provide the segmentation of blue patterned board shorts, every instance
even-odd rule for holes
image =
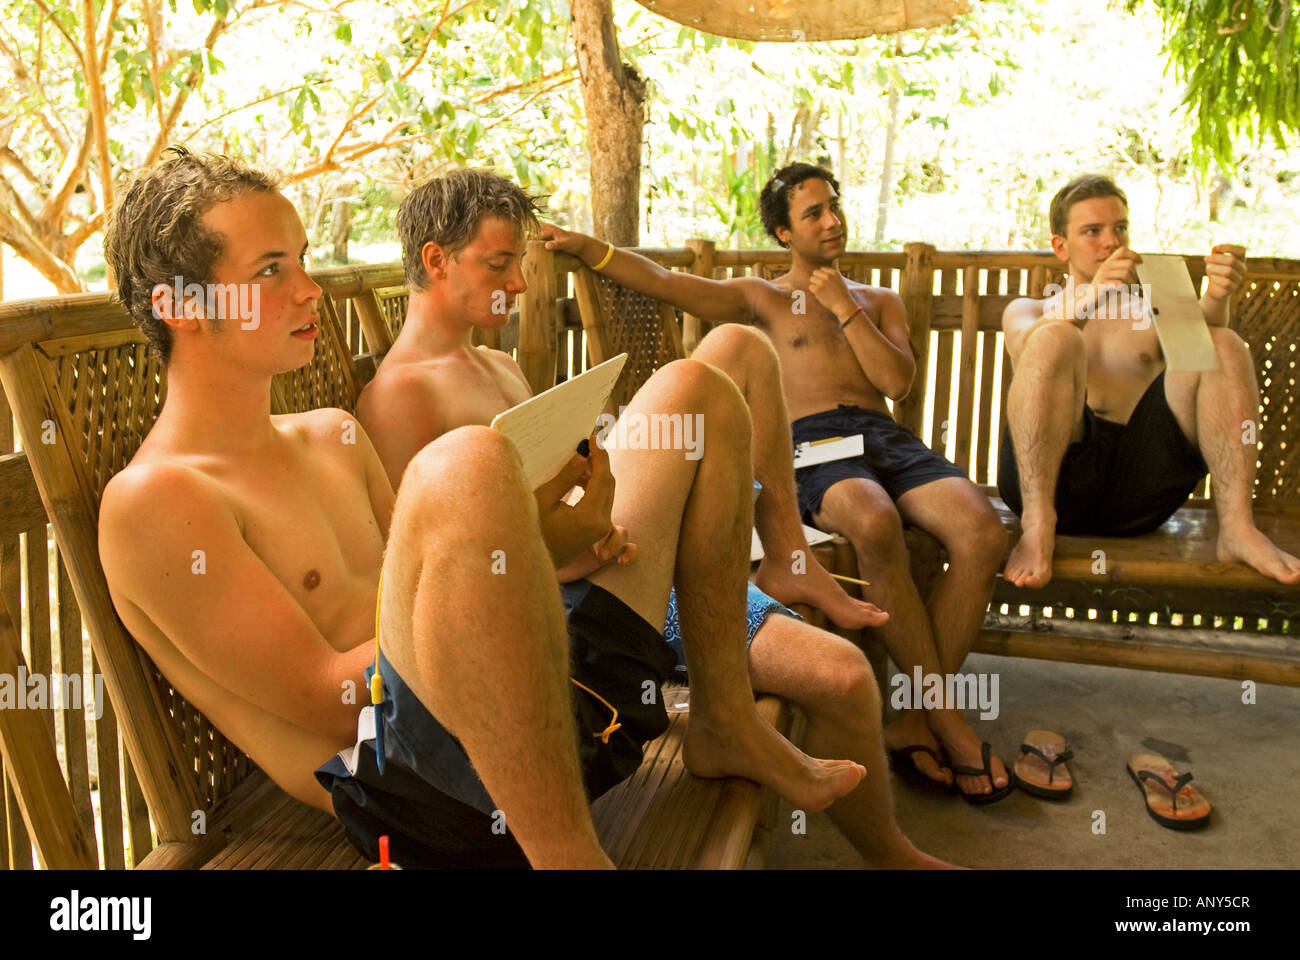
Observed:
[[[747,647],[751,644],[759,629],[770,615],[777,613],[799,620],[804,619],[796,613],[766,594],[750,582],[748,586],[747,603]],[[664,638],[677,656],[676,679],[686,681],[686,665],[675,589],[670,595],[664,632]]]

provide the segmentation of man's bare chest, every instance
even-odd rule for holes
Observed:
[[[435,374],[437,402],[443,413],[442,419],[445,430],[468,425],[487,425],[498,414],[530,398],[532,392],[517,378],[488,359],[481,364],[460,364]]]
[[[359,616],[364,621],[373,598],[385,542],[366,487],[364,475],[350,468],[354,460],[349,454],[333,458],[321,456],[274,471],[253,471],[230,488],[246,542],[302,607],[326,638],[346,644]],[[341,432],[340,445],[350,440]]]
[[[1164,359],[1154,327],[1127,319],[1094,318],[1084,329],[1086,351],[1089,405],[1099,414],[1110,419],[1126,421],[1137,401],[1164,368]]]

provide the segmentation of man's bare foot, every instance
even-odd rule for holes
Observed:
[[[1010,554],[1003,574],[1005,579],[1018,587],[1040,588],[1048,584],[1052,577],[1052,563],[1054,548],[1056,517],[1052,515],[1042,519],[1032,518],[1027,515],[1022,518],[1022,535]]]
[[[863,766],[849,760],[822,760],[809,757],[783,737],[752,710],[746,716],[723,722],[712,722],[694,709],[689,718],[683,749],[683,762],[693,775],[705,778],[742,777],[770,787],[795,807],[809,811],[821,811],[857,787],[867,772]]]
[[[924,711],[911,710],[902,712],[899,718],[883,728],[882,733],[887,748],[892,752],[915,746],[927,748],[930,752],[923,750],[912,751],[907,758],[903,758],[900,762],[911,762],[919,772],[934,782],[947,786],[953,783],[952,771],[935,760],[941,753],[941,745],[928,726]]]
[[[879,626],[888,621],[890,615],[872,603],[850,597],[828,572],[812,557],[810,549],[806,555],[808,561],[806,573],[793,573],[790,563],[765,555],[755,577],[755,585],[766,594],[787,605],[803,603],[822,611],[839,627],[845,629],[856,629]]]
[[[1300,559],[1280,549],[1252,524],[1246,527],[1231,530],[1221,529],[1217,546],[1217,557],[1222,562],[1243,562],[1266,576],[1285,584],[1300,584]]]
[[[942,742],[954,767],[961,766],[979,769],[983,767],[981,748],[982,742],[958,711],[952,710],[935,710],[928,713],[929,726]],[[1005,787],[1009,781],[1007,771],[1000,758],[993,754],[990,758],[990,767],[993,772],[993,786],[989,782],[989,777],[955,774],[957,787],[965,795],[985,795]]]

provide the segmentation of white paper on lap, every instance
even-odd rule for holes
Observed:
[[[622,353],[497,415],[490,426],[504,433],[514,444],[520,455],[528,484],[534,490],[553,478],[575,453],[580,442],[596,432],[597,423],[629,355]]]

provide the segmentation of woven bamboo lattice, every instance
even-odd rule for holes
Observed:
[[[1239,310],[1236,329],[1250,345],[1255,358],[1261,405],[1258,434],[1259,464],[1255,492],[1257,497],[1295,498],[1300,491],[1300,456],[1297,451],[1300,397],[1297,387],[1297,361],[1300,357],[1296,342],[1300,319],[1300,279],[1263,279],[1250,281]]]
[[[600,314],[614,320],[597,330],[589,329],[589,347],[596,363],[625,352],[628,359],[611,396],[610,406],[616,410],[628,402],[658,368],[683,356],[679,320],[671,307],[649,296],[628,289],[608,278],[586,271],[577,278],[579,302],[594,298],[601,304]],[[596,312],[583,307],[584,322]]]
[[[374,291],[378,302],[385,326],[389,334],[390,342],[395,341],[405,320],[409,297],[404,286],[379,288]]]
[[[165,398],[166,388],[161,366],[138,332],[131,330],[113,338],[122,341],[112,346],[84,349],[79,339],[47,342],[42,350],[50,359],[54,392],[66,410],[74,448],[83,458],[91,498],[97,509],[106,483],[129,462],[153,424]],[[248,760],[168,683],[165,677],[150,662],[149,674],[180,737],[183,751],[197,777],[200,794],[210,806],[226,795],[248,771]],[[111,419],[101,415],[106,409],[115,412]]]

